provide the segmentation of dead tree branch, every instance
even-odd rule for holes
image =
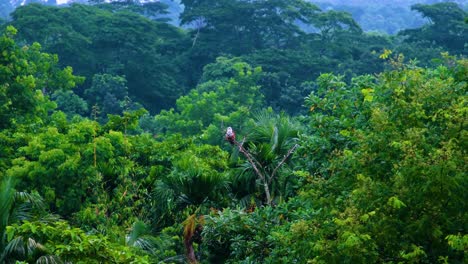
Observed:
[[[252,166],[257,175],[259,176],[263,183],[263,185],[267,201],[267,205],[271,206],[271,197],[268,183],[267,179],[263,174],[258,168],[254,159],[251,155],[243,146],[243,144],[245,140],[245,138],[244,138],[241,143],[235,141],[235,143],[238,147],[240,152],[244,154],[244,155]]]

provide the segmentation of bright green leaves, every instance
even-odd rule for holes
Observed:
[[[375,211],[371,211],[371,212],[363,214],[360,218],[360,221],[365,222],[366,222],[370,219],[372,219],[370,218],[376,214],[376,212]]]
[[[462,251],[466,254],[468,250],[468,235],[466,234],[463,235],[459,234],[457,235],[448,235],[446,238],[448,245],[452,248],[456,250]]]
[[[93,200],[99,195],[103,188],[109,188],[123,194],[131,181],[131,177],[141,177],[151,170],[148,160],[154,157],[154,149],[152,153],[140,146],[145,143],[148,148],[154,147],[154,140],[146,140],[149,135],[143,136],[127,136],[124,131],[131,131],[135,128],[138,121],[138,113],[129,113],[121,117],[111,117],[111,121],[104,127],[100,127],[95,121],[75,119],[69,123],[64,116],[56,112],[51,119],[55,127],[51,126],[39,129],[34,135],[29,134],[25,135],[27,142],[17,148],[16,155],[9,156],[12,163],[7,173],[22,180],[20,188],[35,188],[45,197],[51,208],[67,216],[80,210],[84,202]],[[102,180],[106,181],[109,186],[102,186]],[[20,135],[15,135],[15,141],[22,138],[17,139]],[[139,189],[131,189],[136,192],[142,191]],[[141,168],[143,162],[147,167]]]
[[[119,131],[125,134],[131,132],[133,133],[138,130],[139,126],[139,121],[141,117],[148,113],[143,107],[135,111],[126,111],[121,114],[123,115],[114,115],[108,114],[107,119],[108,117],[108,122],[104,125],[104,129],[109,130]]]
[[[373,92],[374,94],[374,89],[370,88],[364,88],[366,89],[362,89],[361,92],[362,93],[364,97],[364,101],[367,102],[372,102],[374,97]]]
[[[18,32],[16,28],[10,25],[9,24],[6,28],[5,32],[7,35],[7,36],[11,38],[12,37],[14,37],[17,33]],[[6,52],[5,50],[4,52]],[[4,53],[3,55],[5,55]]]
[[[400,209],[406,207],[406,204],[404,203],[395,196],[393,196],[388,199],[387,205],[395,209]]]
[[[344,232],[341,237],[344,241],[344,242],[342,246],[343,248],[347,248],[352,249],[361,248],[363,243],[367,243],[367,241],[371,240],[371,237],[368,235],[357,235],[350,232]]]
[[[323,74],[316,80],[317,90],[305,98],[305,106],[309,108],[310,131],[303,140],[307,140],[304,150],[306,151],[305,155],[311,155],[307,165],[313,171],[325,168],[324,164],[328,162],[328,156],[333,151],[342,150],[351,145],[358,129],[365,125],[369,114],[369,103],[366,98],[369,100],[374,93],[373,91],[376,81],[374,77],[370,76],[361,76],[354,78],[349,86],[343,81],[343,76],[336,76],[332,74]],[[321,171],[317,173],[321,173],[325,178],[329,172]]]
[[[411,244],[411,249],[407,252],[408,251],[404,251],[400,252],[400,256],[408,263],[419,263],[427,257],[427,254],[426,254],[421,246],[417,246],[413,244],[412,246]]]
[[[62,70],[58,69],[58,60],[56,56],[41,52],[39,43],[20,48],[11,37],[17,32],[10,25],[0,38],[0,82],[0,128],[7,128],[13,125],[17,125],[38,122],[38,118],[44,118],[47,114],[47,112],[55,107],[48,99],[44,97],[43,93],[53,91],[60,89],[70,89],[77,84],[83,79],[72,75],[72,70],[68,67]]]
[[[110,242],[107,238],[101,235],[91,235],[87,234],[82,230],[77,228],[73,228],[66,222],[61,221],[51,224],[47,224],[40,222],[29,222],[27,221],[20,225],[13,225],[8,228],[8,242],[15,238],[28,237],[30,242],[32,239],[36,245],[42,243],[41,247],[49,254],[54,255],[63,261],[71,261],[79,263],[149,263],[148,256],[142,256],[139,252],[127,247]],[[31,252],[37,254],[38,250]]]
[[[384,49],[383,53],[380,55],[379,56],[380,59],[388,59],[391,54],[393,53],[392,50],[386,49]]]

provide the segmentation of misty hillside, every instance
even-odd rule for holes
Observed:
[[[395,34],[399,31],[403,29],[420,27],[422,25],[428,22],[418,12],[411,10],[411,6],[415,4],[429,4],[443,2],[453,2],[459,4],[459,6],[466,9],[468,6],[468,2],[464,0],[446,1],[448,0],[311,0],[311,2],[316,4],[325,10],[337,10],[349,12],[365,31],[374,31],[391,34]]]
[[[394,34],[403,29],[414,28],[419,27],[428,22],[419,13],[411,10],[411,5],[420,3],[425,4],[429,4],[443,2],[453,2],[458,4],[462,8],[468,8],[468,3],[464,0],[308,0],[317,5],[324,10],[336,10],[349,12],[362,28],[365,31],[373,31],[390,34]],[[0,19],[8,19],[8,14],[13,11],[15,7],[31,3],[38,2],[50,5],[77,3],[87,3],[89,0],[0,0]],[[161,18],[167,18],[169,22],[175,25],[179,25],[179,17],[184,8],[182,4],[180,4],[180,0],[159,0],[154,2],[160,2],[168,6],[168,14],[159,16]]]
[[[363,6],[375,5],[382,6],[384,5],[389,7],[392,6],[408,6],[419,3],[427,4],[431,4],[445,2],[453,2],[462,5],[467,5],[467,2],[464,0],[311,0],[311,2],[318,3],[327,3],[335,5]]]

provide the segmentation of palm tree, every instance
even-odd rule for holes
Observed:
[[[299,129],[297,124],[293,123],[289,117],[284,114],[276,115],[267,111],[263,111],[255,115],[255,120],[248,137],[240,141],[236,141],[236,150],[244,155],[246,159],[239,167],[239,169],[234,178],[234,182],[237,187],[244,190],[244,206],[247,200],[251,200],[251,194],[258,191],[259,186],[263,187],[263,191],[267,205],[271,205],[275,197],[287,197],[291,195],[291,182],[288,176],[292,174],[287,172],[288,166],[291,162],[291,157],[297,147]]]
[[[213,205],[214,201],[218,201],[222,200],[222,196],[226,191],[228,187],[228,179],[223,173],[218,171],[205,162],[202,158],[198,157],[192,153],[188,152],[180,157],[174,164],[172,171],[157,181],[153,194],[156,205],[156,214],[160,217],[159,221],[175,220],[177,219],[170,219],[172,214],[190,206],[197,208],[203,205]],[[166,226],[169,224],[164,222],[162,226]]]
[[[0,263],[14,263],[18,259],[27,259],[33,256],[38,256],[35,263],[40,263],[44,262],[51,263],[60,263],[60,260],[55,256],[48,256],[45,247],[31,238],[17,237],[7,242],[6,228],[7,226],[24,221],[38,218],[44,221],[56,220],[56,218],[46,213],[44,203],[42,199],[37,193],[17,192],[14,188],[14,183],[11,177],[4,177],[0,182]]]
[[[126,237],[126,245],[133,247],[138,248],[149,253],[150,254],[154,254],[156,249],[156,242],[154,237],[150,233],[150,228],[144,222],[140,221],[136,221],[133,225],[129,233]]]
[[[4,178],[0,183],[0,248],[2,251],[0,257],[0,264],[3,260],[4,253],[3,250],[6,246],[6,234],[5,232],[7,227],[11,221],[11,209],[13,205],[14,197],[15,192],[13,188],[13,184],[10,178]]]

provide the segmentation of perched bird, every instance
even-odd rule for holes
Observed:
[[[232,145],[236,144],[235,143],[235,133],[231,127],[228,127],[225,135],[225,139]]]

